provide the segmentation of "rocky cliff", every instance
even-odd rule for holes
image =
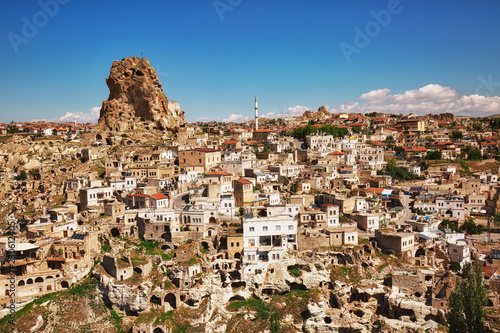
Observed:
[[[440,114],[428,114],[427,117],[434,120],[439,121],[443,121],[454,122],[456,119],[454,115],[450,113],[444,113]]]
[[[328,112],[324,106],[321,106],[318,110],[317,112],[307,111],[306,110],[302,116],[301,115],[301,120],[308,120],[321,121],[325,120],[330,119],[332,115]]]
[[[99,125],[106,130],[121,132],[133,129],[138,129],[142,126],[152,129],[165,130],[175,130],[187,123],[183,113],[176,102],[169,101],[164,93],[156,71],[150,64],[147,58],[140,59],[134,56],[113,62],[109,77],[105,80],[110,91],[108,99],[103,101],[100,113]]]

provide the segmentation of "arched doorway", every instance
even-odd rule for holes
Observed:
[[[423,247],[419,247],[415,254],[415,257],[424,256],[425,256],[425,249]]]
[[[111,235],[112,237],[116,237],[120,236],[120,231],[116,228],[112,228],[111,231]]]
[[[170,306],[174,309],[176,309],[176,298],[174,294],[170,293],[165,296],[164,301],[170,304]]]
[[[38,277],[35,279],[35,283],[39,283],[44,281],[42,277]]]
[[[67,281],[62,281],[61,283],[61,287],[64,288],[69,288],[69,285]]]
[[[154,333],[164,333],[164,331],[160,328],[158,327],[154,329],[153,332]]]

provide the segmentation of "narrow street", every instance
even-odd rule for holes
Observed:
[[[181,208],[185,205],[189,203],[189,192],[184,192],[173,196],[170,203],[170,207],[175,209],[177,208]]]
[[[403,194],[402,190],[400,193],[400,202],[404,209],[404,215],[399,220],[399,224],[404,224],[404,222],[412,216],[412,213],[410,207],[410,203],[412,200],[409,195]]]

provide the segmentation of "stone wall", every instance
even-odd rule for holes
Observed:
[[[330,245],[330,237],[327,236],[323,234],[319,234],[311,236],[307,236],[299,233],[298,237],[298,241],[299,251],[303,251],[315,249],[321,247],[329,247]]]

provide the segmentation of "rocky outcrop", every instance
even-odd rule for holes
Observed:
[[[430,119],[432,119],[441,122],[441,121],[454,122],[456,119],[454,115],[450,113],[443,113],[441,114],[429,114],[426,116]]]
[[[106,302],[116,306],[127,314],[138,314],[150,308],[148,294],[151,286],[148,284],[141,285],[140,288],[134,285],[119,283],[112,277],[107,274],[103,269],[99,269],[94,272],[100,283],[99,288]]]
[[[307,111],[305,111],[303,115],[299,118],[302,120],[307,120],[307,121],[311,120],[318,121],[322,121],[330,119],[332,115],[328,112],[324,106],[321,106],[318,110],[317,112]]]
[[[147,58],[140,59],[136,56],[122,59],[122,61],[114,61],[109,76],[106,80],[110,93],[108,99],[102,102],[99,122],[101,129],[121,132],[145,127],[150,129],[167,130],[175,130],[186,124],[184,112],[180,110],[178,103],[168,100],[164,93],[156,71],[150,64]]]

